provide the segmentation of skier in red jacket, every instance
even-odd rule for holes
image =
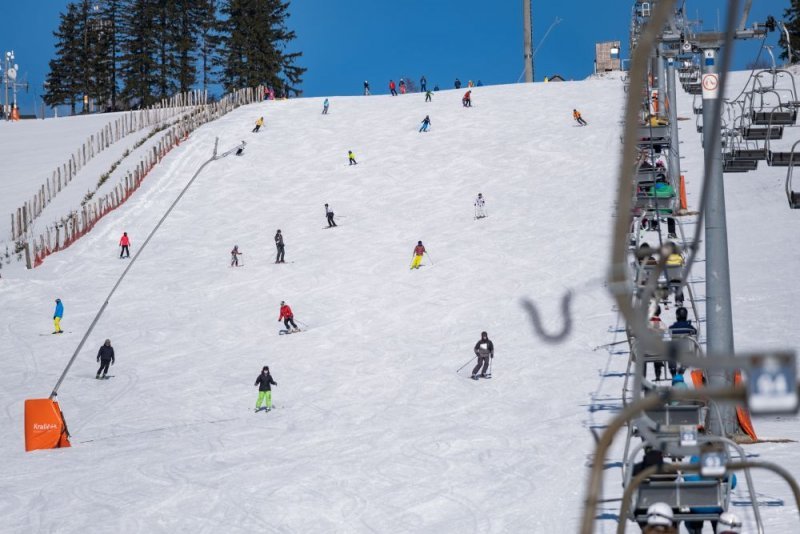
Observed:
[[[278,321],[283,320],[287,331],[296,332],[300,330],[295,323],[293,319],[293,313],[289,305],[284,302],[286,301],[281,301],[280,310],[280,315]]]
[[[394,81],[392,80],[390,80],[389,85],[390,92],[392,96],[397,96],[398,94],[396,90],[396,86]]]
[[[125,257],[130,257],[129,251],[130,241],[127,232],[124,232],[120,240],[119,244],[121,248],[120,255],[120,259],[123,258],[123,252],[125,255]]]

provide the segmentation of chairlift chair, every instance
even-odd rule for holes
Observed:
[[[795,165],[795,150],[800,141],[796,141],[792,146],[790,153],[790,159],[787,172],[787,176],[785,184],[785,189],[790,208],[793,209],[800,209],[800,191],[794,191],[792,182],[793,178],[793,169]]]

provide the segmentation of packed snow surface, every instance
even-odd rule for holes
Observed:
[[[440,91],[426,104],[422,95],[331,98],[329,115],[321,115],[322,98],[267,102],[243,107],[200,129],[168,155],[124,206],[105,217],[89,234],[33,271],[3,269],[0,281],[0,431],[0,513],[3,532],[565,532],[577,530],[594,442],[590,429],[600,430],[619,408],[627,355],[592,348],[622,339],[608,329],[619,322],[605,285],[616,186],[623,87],[619,79],[474,88],[472,109],[461,107],[462,91]],[[778,170],[726,177],[737,348],[796,347],[797,247],[791,247],[798,215],[787,208]],[[134,253],[212,150],[216,136],[223,151],[245,140],[245,155],[213,161],[206,167],[133,265],[88,340],[57,395],[72,435],[72,449],[24,453],[22,425],[24,399],[46,397],[128,261],[118,259],[118,239],[127,230]],[[769,532],[794,532],[798,516],[787,487],[770,475],[754,474]],[[527,297],[537,303],[550,333],[561,330],[560,301],[566,290],[574,290],[572,332],[563,344],[547,344],[535,335],[520,302]],[[701,150],[693,122],[686,122],[682,148],[691,202],[700,197]],[[473,346],[484,329],[495,343],[492,379],[469,380]],[[747,451],[800,473],[797,443],[751,445]],[[275,411],[255,413],[255,380],[263,364],[272,370]],[[796,416],[755,421],[756,429],[768,437],[800,438]],[[95,381],[97,349],[109,337],[117,355],[110,381]],[[606,472],[604,498],[620,497],[621,435]],[[279,336],[278,306],[287,300],[305,332]],[[65,135],[46,144],[47,157],[58,163],[76,144]],[[615,531],[617,501],[602,506],[597,532]],[[54,298],[65,302],[64,335],[51,335]],[[36,128],[23,135],[2,124],[0,142],[14,135],[25,148],[36,144]],[[285,235],[287,264],[275,265],[273,236],[278,228]],[[472,202],[479,191],[487,198],[488,218],[474,220]],[[408,269],[418,239],[429,251],[420,270]],[[229,268],[229,252],[238,243],[244,266]],[[338,228],[326,229],[324,203],[335,211]],[[590,126],[577,128],[570,116],[578,107]],[[53,133],[77,121],[42,121]],[[417,133],[424,115],[431,115],[431,132]],[[25,188],[7,186],[3,177],[0,190],[27,195]],[[258,116],[266,117],[261,133],[250,133]],[[691,114],[691,97],[683,98],[681,115]],[[347,151],[353,150],[359,165],[348,166]],[[740,508],[752,528],[748,507]]]

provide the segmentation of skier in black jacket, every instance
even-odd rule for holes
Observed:
[[[487,373],[486,372],[489,366],[490,359],[493,358],[493,344],[491,340],[489,340],[487,332],[481,332],[481,339],[475,344],[474,351],[478,359],[478,364],[474,367],[471,379],[478,380],[478,376],[482,378],[487,378]],[[479,370],[480,370],[480,375],[478,375]]]
[[[268,366],[264,366],[261,373],[257,378],[254,385],[259,386],[259,393],[255,411],[258,412],[261,408],[261,406],[265,401],[266,411],[270,411],[272,408],[271,391],[271,385],[278,385],[273,379],[270,373]]]
[[[106,339],[103,345],[98,351],[97,362],[101,363],[96,375],[96,379],[106,378],[110,363],[112,366],[115,361],[114,350],[109,339]],[[102,371],[102,377],[100,376]]]
[[[277,252],[276,259],[275,263],[285,263],[284,258],[285,248],[282,234],[279,228],[276,233],[274,238],[276,246]]]

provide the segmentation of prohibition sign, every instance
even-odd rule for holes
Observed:
[[[718,84],[718,74],[709,73],[704,75],[702,79],[702,85],[704,90],[712,92],[717,90]]]

